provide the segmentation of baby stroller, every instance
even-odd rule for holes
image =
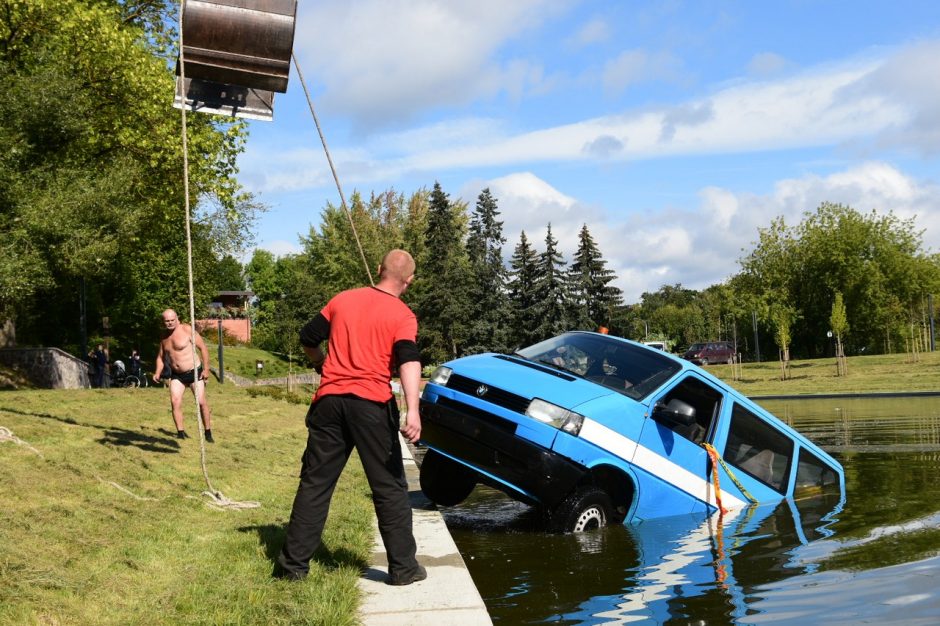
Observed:
[[[141,384],[141,379],[137,376],[127,373],[124,363],[120,360],[115,360],[112,365],[112,370],[111,374],[112,382],[112,386],[119,387],[139,387]]]

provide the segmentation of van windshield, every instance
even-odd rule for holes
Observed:
[[[658,388],[681,369],[681,365],[658,352],[637,346],[613,337],[588,333],[571,332],[555,337],[518,351],[516,355],[535,362],[570,373],[638,400],[643,398]]]

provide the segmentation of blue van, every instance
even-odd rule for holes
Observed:
[[[442,365],[433,373],[421,396],[422,443],[428,447],[420,468],[421,488],[431,501],[448,507],[463,501],[478,483],[490,485],[518,500],[541,508],[553,531],[579,531],[620,522],[630,523],[674,515],[715,511],[719,504],[728,511],[752,504],[824,495],[841,499],[844,493],[844,472],[838,462],[798,432],[699,367],[667,353],[622,338],[590,332],[569,332],[508,355],[487,353],[460,358]],[[715,490],[714,469],[718,471],[720,492]]]

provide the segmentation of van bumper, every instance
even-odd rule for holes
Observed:
[[[483,481],[527,503],[552,507],[558,504],[578,483],[587,472],[586,468],[555,452],[515,435],[516,423],[456,401],[439,398],[446,401],[435,403],[421,400],[420,411],[422,419],[422,443],[465,464],[480,474]]]

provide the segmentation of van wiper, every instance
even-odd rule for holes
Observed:
[[[551,360],[547,359],[539,359],[534,362],[541,364],[546,365],[554,369],[567,373],[571,374],[575,374],[575,373],[563,366],[556,363]]]

